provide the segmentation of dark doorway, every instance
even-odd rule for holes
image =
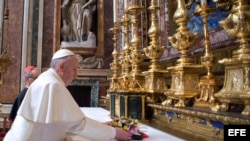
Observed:
[[[79,106],[80,107],[90,107],[91,99],[91,86],[69,86],[67,87],[70,92],[75,100]]]

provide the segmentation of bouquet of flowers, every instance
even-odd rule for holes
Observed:
[[[127,131],[132,134],[132,139],[135,140],[141,140],[146,136],[143,136],[143,133],[139,131],[138,123],[139,123],[137,119],[130,118],[126,118],[122,116],[123,117],[117,118],[113,118],[113,121],[112,126],[115,127],[119,127],[126,131]]]

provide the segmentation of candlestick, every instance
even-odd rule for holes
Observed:
[[[207,5],[207,0],[200,0],[202,6],[203,4],[203,6]]]
[[[128,0],[123,0],[125,1],[124,4],[124,9],[125,11],[128,7]]]
[[[132,5],[138,5],[138,1],[137,0],[133,0],[132,3]]]
[[[114,24],[117,20],[117,0],[113,0],[113,18]]]

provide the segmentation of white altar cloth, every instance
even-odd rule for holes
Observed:
[[[140,122],[139,129],[150,137],[143,139],[143,141],[183,141],[185,140],[178,137],[172,135],[165,132],[161,131],[157,129],[141,123]],[[98,107],[81,107],[81,109],[86,116],[92,119],[96,120],[100,122],[106,122],[111,121],[110,115],[110,111],[108,111],[102,108]]]

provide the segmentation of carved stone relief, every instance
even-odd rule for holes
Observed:
[[[103,46],[103,38],[104,31],[103,27],[104,23],[103,14],[103,1],[99,0],[55,0],[56,7],[55,16],[55,23],[54,48],[54,52],[61,48],[66,48],[81,56],[83,60],[87,59],[89,61],[82,61],[80,64],[80,68],[90,68],[88,69],[97,68],[102,68],[103,62],[104,53]]]

